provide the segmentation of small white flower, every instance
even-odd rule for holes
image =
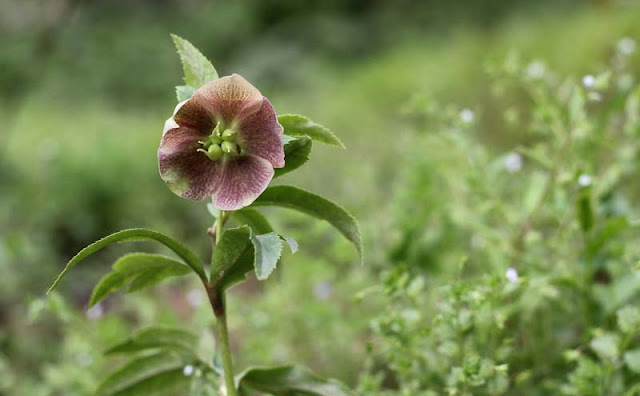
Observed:
[[[98,303],[88,310],[86,314],[88,318],[93,320],[99,318],[103,315],[104,311],[101,303]]]
[[[506,156],[504,161],[504,165],[507,170],[508,171],[512,173],[519,171],[522,167],[522,157],[519,153],[513,152],[511,153],[510,153]]]
[[[618,42],[617,47],[619,52],[625,55],[629,55],[633,53],[635,51],[636,43],[632,38],[628,37],[624,37]]]
[[[594,76],[592,75],[585,75],[582,80],[584,86],[590,88],[594,86],[596,80]]]
[[[578,180],[578,184],[582,187],[586,187],[590,186],[592,182],[592,178],[591,176],[586,174],[583,174],[579,176]]]
[[[183,372],[184,376],[189,376],[193,375],[194,371],[194,367],[191,365],[187,365],[183,368]]]
[[[203,303],[204,299],[204,294],[201,290],[197,289],[192,289],[194,290],[190,290],[187,294],[187,301],[191,307],[197,307],[199,306]]]
[[[514,268],[508,268],[505,275],[508,281],[511,282],[516,282],[519,280],[519,276],[516,269]]]
[[[546,71],[546,67],[544,63],[540,61],[533,61],[527,66],[526,73],[530,78],[535,79],[539,79],[543,77]]]
[[[474,118],[474,113],[471,109],[465,108],[460,112],[460,116],[461,120],[465,123],[469,123],[473,122]]]

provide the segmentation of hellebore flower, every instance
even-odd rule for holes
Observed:
[[[270,102],[253,86],[242,77],[234,74],[210,82],[197,89],[191,98],[177,105],[173,117],[166,121],[158,153],[160,175],[174,194],[193,200],[201,200],[211,197],[216,208],[223,210],[236,210],[249,205],[264,191],[274,175],[274,168],[284,167],[283,129]]]

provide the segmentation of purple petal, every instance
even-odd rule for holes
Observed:
[[[196,129],[181,127],[168,130],[162,138],[158,152],[158,158],[160,175],[173,193],[192,200],[203,200],[213,195],[221,185],[223,170],[221,161],[211,161],[205,154],[196,151],[200,146],[199,142],[205,135]]]
[[[247,206],[254,202],[257,197],[266,189],[274,174],[273,167],[269,161],[254,155],[245,155],[243,156],[227,158],[224,167],[224,173],[220,187],[213,197],[213,205],[220,210],[237,210]]]
[[[213,129],[215,122],[213,115],[200,102],[190,99],[182,103],[181,107],[177,107],[174,113],[173,120],[180,126],[196,129],[207,135],[209,135]]]
[[[220,78],[204,85],[197,90],[192,97],[191,101],[195,102],[206,109],[214,116],[228,123],[232,123],[237,116],[248,111],[254,107],[262,97],[261,93],[245,79],[237,74]]]
[[[285,163],[282,139],[283,133],[283,127],[278,123],[276,113],[270,102],[264,97],[259,110],[240,119],[237,129],[239,139],[242,141],[242,145],[250,154],[258,156],[265,159],[271,163],[273,167],[278,168],[284,167]]]

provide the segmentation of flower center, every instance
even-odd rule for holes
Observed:
[[[231,128],[225,129],[218,123],[207,140],[198,142],[204,147],[196,149],[208,156],[211,161],[216,161],[222,158],[226,155],[231,156],[236,156],[242,154],[243,151],[236,141],[237,132]]]

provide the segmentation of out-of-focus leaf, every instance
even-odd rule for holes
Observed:
[[[626,216],[619,216],[610,219],[602,228],[589,242],[586,248],[587,253],[591,256],[596,255],[602,248],[605,244],[613,239],[630,226]]]
[[[343,208],[328,200],[320,196],[292,186],[274,186],[266,189],[264,193],[257,198],[253,205],[258,206],[279,206],[294,209],[323,220],[326,220],[342,233],[347,239],[353,243],[359,254],[361,264],[364,260],[362,239],[357,222],[354,217]]]
[[[613,361],[617,358],[619,354],[618,343],[619,340],[617,336],[613,334],[606,333],[595,338],[591,341],[590,346],[593,351],[603,360],[609,360]]]
[[[618,326],[623,333],[630,334],[637,332],[640,328],[640,309],[634,306],[626,306],[617,311],[617,318]]]
[[[578,220],[581,228],[583,232],[588,233],[592,229],[594,221],[594,217],[593,210],[591,203],[591,189],[588,187],[581,189],[576,204],[576,208]]]
[[[306,395],[309,396],[352,396],[356,394],[337,380],[324,378],[315,374],[308,369],[300,366],[291,366],[268,367],[255,367],[247,369],[235,377],[236,386],[240,391],[242,395],[246,394],[246,388],[278,396]]]
[[[345,148],[344,144],[340,140],[336,135],[327,128],[310,120],[310,119],[301,115],[285,114],[278,116],[278,121],[284,128],[284,134],[297,137],[307,136],[316,141]]]
[[[636,349],[628,351],[624,354],[624,361],[628,368],[636,374],[640,374],[640,349]]]

